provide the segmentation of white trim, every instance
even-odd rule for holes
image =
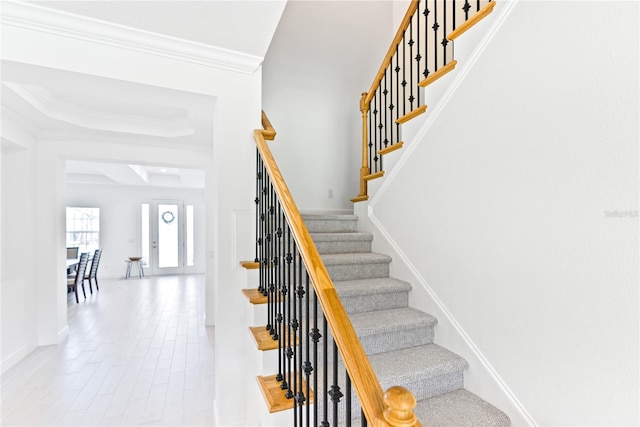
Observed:
[[[68,338],[69,334],[69,328],[68,324],[58,332],[58,343],[61,343]]]
[[[427,292],[432,300],[478,360],[518,413],[528,425],[535,426],[539,425],[515,395],[450,311],[398,245],[376,217],[374,213],[375,206],[415,149],[424,138],[426,133],[441,113],[446,105],[489,44],[515,6],[520,0],[504,1],[504,7],[491,28],[480,42],[478,46],[460,69],[453,81],[416,134],[411,144],[404,150],[401,157],[380,187],[368,205],[368,216],[372,224],[388,242],[400,259],[419,283]]]
[[[75,39],[174,59],[252,75],[260,66],[264,58],[258,56],[177,38],[152,32],[47,8],[25,2],[3,1],[2,8],[2,24]]]
[[[34,345],[30,350],[27,345],[23,345],[17,350],[8,356],[0,362],[0,373],[3,374],[22,360],[30,353],[38,347]]]

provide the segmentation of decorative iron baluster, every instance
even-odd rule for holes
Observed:
[[[425,41],[424,45],[425,55],[425,60],[424,69],[422,73],[423,75],[423,79],[428,77],[430,73],[429,68],[429,58],[428,35],[428,18],[430,13],[429,6],[429,1],[425,0],[424,5],[425,6],[422,14],[424,17],[424,27]]]
[[[438,64],[438,32],[439,26],[438,22],[437,1],[434,1],[433,9],[434,15],[434,23],[432,27],[434,34],[434,71],[437,71],[439,69]]]
[[[409,64],[410,68],[409,69],[410,95],[408,99],[410,106],[410,112],[414,110],[414,99],[415,101],[413,90],[414,90],[413,77],[413,47],[414,43],[413,34],[413,15],[410,19],[409,28],[409,32],[410,38],[408,42],[409,46]]]
[[[403,89],[402,88],[403,95],[402,93],[403,101],[402,103],[403,107],[403,116],[407,114],[407,110],[406,107],[407,103],[406,92],[406,84],[407,86],[406,73],[407,64],[406,57],[406,45],[405,41],[406,33],[405,31],[402,38],[402,52],[403,62],[402,60],[403,65],[402,69],[403,75],[402,85]]]
[[[396,120],[400,117],[399,113],[400,113],[399,103],[400,87],[400,78],[399,73],[401,69],[399,65],[399,48],[397,43],[396,45],[396,54],[395,52],[396,64],[395,70],[396,76],[396,99],[395,118],[394,122],[395,122],[397,142],[401,141],[401,131],[400,124],[396,122],[395,121]]]
[[[379,103],[378,104],[377,109],[379,113],[380,122],[378,125],[379,130],[378,135],[376,148],[374,154],[374,158],[376,165],[375,171],[377,172],[382,169],[379,163],[379,158],[378,153],[382,146],[384,123],[384,109],[382,103],[382,90],[380,85],[377,90],[378,94],[378,99]]]
[[[314,290],[313,295],[313,329],[309,335],[313,342],[313,366],[317,368],[318,366],[318,344],[322,336],[319,331],[318,326],[318,300],[317,295]],[[318,403],[317,398],[319,389],[318,388],[318,369],[316,369],[313,374],[313,389],[315,393],[316,397],[314,407],[314,423],[318,423],[317,422],[319,418],[318,413]]]
[[[389,141],[388,129],[389,129],[388,123],[389,123],[387,115],[388,113],[388,103],[387,96],[389,92],[387,89],[387,70],[386,70],[383,78],[384,84],[384,88],[383,92],[384,98],[384,119],[385,123],[384,132],[384,138],[383,142],[384,146],[380,148],[387,148]],[[382,161],[382,156],[381,159]]]
[[[361,410],[361,427],[367,427],[367,421],[364,413],[362,409]]]
[[[338,351],[337,346],[334,339],[332,340],[333,344],[333,364],[332,368],[333,374],[333,383],[329,392],[329,396],[330,396],[333,403],[333,425],[336,426],[338,425],[338,414],[339,404],[340,400],[343,396],[338,383]]]
[[[260,196],[260,186],[262,178],[262,174],[260,164],[260,157],[259,152],[256,148],[256,184],[255,188],[256,192],[256,196],[254,202],[256,206],[255,215],[255,229],[257,234],[255,242],[255,253],[254,262],[258,263],[260,259],[259,260],[260,232],[259,210]]]
[[[292,270],[293,274],[289,278],[287,286],[287,304],[286,304],[288,312],[287,321],[285,325],[287,332],[287,347],[286,351],[287,369],[287,379],[288,381],[285,395],[288,400],[294,397],[292,386],[294,379],[292,376],[295,365],[292,366],[292,360],[294,351],[293,348],[296,341],[296,337],[292,330],[291,325],[294,318],[294,307],[292,306],[294,298],[293,298],[295,286],[296,272],[299,267],[297,265],[297,258],[295,254],[297,246],[293,245],[292,252],[292,258],[293,266]]]
[[[370,173],[377,172],[377,149],[379,137],[379,126],[381,126],[378,108],[377,104],[379,101],[378,90],[376,90],[374,98],[373,97],[374,105],[373,112],[375,120],[374,127],[374,133],[375,137],[373,143],[373,148],[371,153],[372,159],[370,166]]]
[[[323,420],[321,424],[322,427],[329,427],[328,416],[328,401],[327,396],[329,395],[328,386],[328,374],[327,370],[328,366],[328,344],[326,338],[328,335],[328,326],[326,318],[322,313],[323,321],[323,336],[325,337],[325,341],[322,346],[323,354],[323,394],[322,392],[323,400]]]
[[[446,0],[443,4],[443,36],[441,44],[442,44],[443,48],[443,65],[447,65],[447,46],[449,42],[447,39],[447,4]]]
[[[297,379],[295,388],[296,392],[295,396],[300,422],[302,426],[303,414],[303,407],[307,399],[303,391],[303,375],[305,375],[304,369],[303,346],[304,336],[302,332],[304,322],[303,311],[304,301],[306,293],[303,283],[303,269],[300,268],[298,284],[296,295],[298,298],[298,309],[296,329],[300,328],[299,341],[296,352],[297,364]],[[302,265],[302,257],[299,255],[300,264]],[[304,271],[306,277],[306,268]]]
[[[368,115],[369,121],[369,130],[368,137],[369,141],[368,145],[369,149],[369,172],[372,173],[373,157],[373,152],[374,144],[373,142],[375,137],[374,135],[375,123],[374,118],[375,120],[375,114],[373,110],[375,109],[375,95],[370,102]],[[374,108],[371,108],[373,104]],[[373,113],[373,118],[372,116]]]
[[[422,57],[420,48],[421,44],[420,21],[419,16],[415,15],[416,17],[416,37],[415,35],[416,43],[416,58],[415,56],[416,64],[416,85],[420,82],[421,78],[420,77],[420,65]],[[421,105],[421,101],[420,97],[421,91],[419,87],[417,87],[417,106],[420,107]]]
[[[306,325],[305,334],[301,334],[301,340],[304,336],[306,351],[306,360],[304,364],[304,369],[306,385],[305,392],[307,397],[306,406],[306,425],[310,427],[310,410],[311,398],[310,386],[311,382],[310,375],[314,372],[316,365],[311,363],[310,343],[311,339],[310,338],[310,302],[311,298],[310,289],[310,282],[308,274],[306,274],[305,284],[305,288],[307,296],[306,300],[305,313]]]
[[[274,309],[273,305],[274,301],[273,266],[271,260],[273,251],[272,232],[273,223],[271,214],[273,195],[273,188],[269,179],[266,217],[267,232],[266,236],[267,246],[267,251],[265,259],[265,268],[267,269],[268,287],[268,319],[267,328],[272,336],[273,335],[275,326],[274,319]]]
[[[350,377],[348,372],[345,368],[345,376],[346,380],[345,389],[345,399],[346,407],[345,411],[346,415],[346,427],[351,427],[351,405],[352,393],[351,386],[352,386]]]
[[[452,30],[453,32],[456,28],[456,17],[457,13],[456,4],[456,0],[452,0]]]

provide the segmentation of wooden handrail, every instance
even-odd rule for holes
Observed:
[[[330,277],[287,186],[266,142],[265,133],[269,130],[257,129],[254,133],[254,138],[266,170],[288,221],[291,232],[296,243],[310,279],[331,331],[366,418],[371,426],[392,426],[385,418],[386,407],[382,388],[338,295]],[[263,111],[263,124],[266,116]]]
[[[403,37],[405,32],[408,28],[412,17],[416,11],[418,6],[419,0],[412,0],[404,17],[388,50],[369,90],[365,99],[366,105],[370,103],[380,82],[384,76],[387,68],[389,65],[395,53],[396,46],[399,44]]]

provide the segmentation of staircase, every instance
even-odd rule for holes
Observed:
[[[437,321],[433,316],[410,307],[408,301],[411,284],[389,277],[389,265],[392,260],[389,256],[371,252],[372,235],[358,232],[358,221],[355,215],[302,215],[305,223],[324,262],[335,287],[368,356],[383,389],[399,384],[412,391],[418,402],[415,413],[424,426],[504,426],[510,424],[510,420],[504,413],[475,395],[464,389],[464,371],[469,365],[463,358],[433,343]],[[355,404],[351,412],[355,415],[360,413],[359,407]]]

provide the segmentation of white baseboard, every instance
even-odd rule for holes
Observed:
[[[58,342],[61,343],[67,339],[69,334],[69,326],[67,325],[65,325],[65,327],[61,329],[58,333]]]
[[[5,358],[0,362],[0,373],[3,374],[23,359],[30,353],[38,347],[34,345],[34,346],[23,345],[17,350]]]

